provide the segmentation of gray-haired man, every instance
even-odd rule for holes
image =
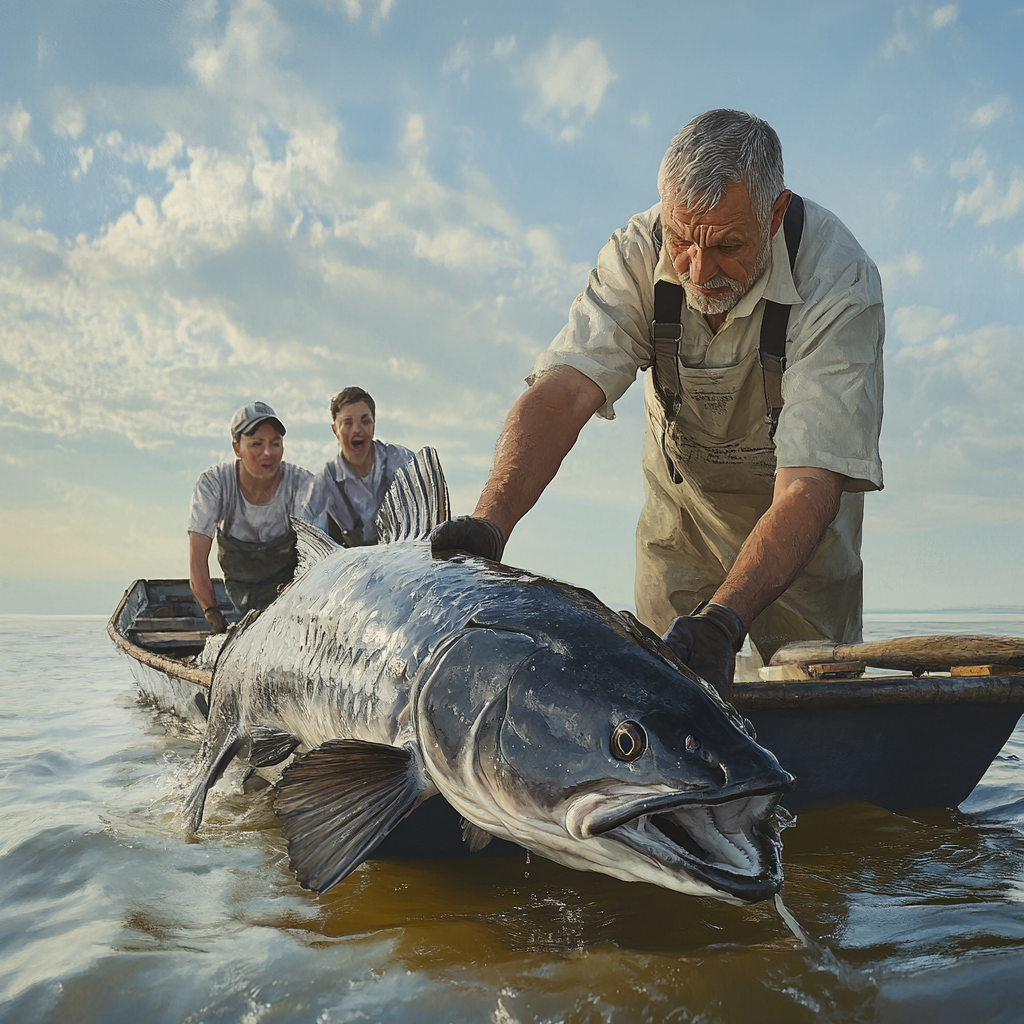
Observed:
[[[540,358],[505,423],[491,474],[473,515],[437,528],[433,548],[461,547],[499,559],[505,538],[538,498],[591,415],[613,416],[613,406],[641,369],[646,373],[645,503],[637,529],[636,603],[639,617],[725,695],[746,632],[765,661],[787,640],[859,641],[861,633],[861,528],[864,492],[883,486],[878,446],[882,412],[883,299],[876,267],[836,216],[784,189],[781,147],[772,128],[751,114],[715,109],[693,119],[677,134],[663,160],[658,182],[662,201],[613,234],[564,328]]]

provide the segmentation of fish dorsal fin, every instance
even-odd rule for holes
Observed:
[[[397,472],[377,516],[375,524],[380,544],[425,538],[436,525],[450,518],[448,489],[436,450],[424,447]]]
[[[320,530],[301,519],[290,517],[290,522],[295,533],[298,559],[298,566],[294,576],[298,576],[342,547]]]

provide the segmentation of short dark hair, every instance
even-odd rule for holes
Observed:
[[[372,416],[376,418],[375,402],[368,392],[357,386],[350,386],[334,395],[330,403],[330,409],[332,421],[336,418],[340,410],[347,405],[360,402],[365,402],[369,408]]]

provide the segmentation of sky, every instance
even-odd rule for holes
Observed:
[[[837,213],[880,267],[886,303],[884,491],[867,495],[863,547],[868,610],[1024,607],[1024,0],[962,4],[865,2],[463,2],[395,0],[239,0],[232,2],[0,0],[0,612],[110,612],[132,579],[186,577],[188,498],[200,471],[231,456],[227,425],[235,407],[257,398],[270,402],[287,426],[285,458],[317,471],[336,451],[327,403],[334,392],[356,383],[376,397],[378,438],[441,453],[456,515],[473,511],[503,420],[535,358],[557,333],[609,234],[657,201],[657,165],[674,132],[695,114],[717,106],[750,110],[772,123],[783,143],[787,186]],[[641,502],[642,388],[638,382],[618,404],[616,420],[590,422],[552,485],[509,540],[505,561],[590,588],[615,608],[632,608],[634,529]]]

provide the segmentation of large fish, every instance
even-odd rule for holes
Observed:
[[[298,523],[301,563],[295,581],[260,615],[242,624],[225,643],[215,667],[206,736],[197,755],[196,780],[186,805],[193,829],[201,823],[206,792],[236,755],[256,768],[276,764],[297,752],[278,784],[275,810],[283,821],[292,866],[302,886],[323,892],[349,874],[416,805],[439,794],[462,813],[466,838],[475,849],[496,835],[564,865],[743,904],[771,897],[783,882],[777,801],[794,780],[752,737],[734,709],[677,661],[659,638],[627,613],[616,614],[586,591],[462,553],[432,558],[427,534],[447,513],[447,492],[435,453],[425,448],[396,478],[378,520],[379,546],[342,549],[313,528]]]

